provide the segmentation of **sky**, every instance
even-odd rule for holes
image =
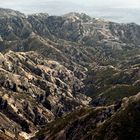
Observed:
[[[140,24],[140,15],[139,17],[140,10],[140,0],[0,0],[0,7],[5,8],[9,8],[13,9],[18,10],[26,14],[36,13],[43,12],[47,13],[51,15],[62,15],[66,13],[73,12],[80,12],[88,14],[91,16],[98,18],[103,18],[108,20],[112,20],[118,22],[135,22],[139,24]]]

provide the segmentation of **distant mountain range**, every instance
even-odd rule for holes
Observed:
[[[28,139],[35,140],[76,140],[80,139],[85,140],[123,140],[128,139],[132,140],[140,139],[140,123],[139,119],[140,113],[140,94],[139,96],[140,88],[140,26],[134,23],[126,24],[121,24],[109,21],[93,18],[83,13],[69,13],[62,16],[51,16],[46,13],[41,13],[26,15],[20,12],[9,9],[1,9],[0,10],[0,97],[0,139],[5,140],[11,140],[15,139],[22,140]]]

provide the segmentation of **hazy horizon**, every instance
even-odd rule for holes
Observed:
[[[140,0],[115,0],[76,0],[78,1],[72,0],[42,0],[38,1],[34,0],[11,0],[13,1],[7,0],[3,0],[5,1],[0,0],[2,9],[3,8],[8,8],[12,9],[17,10],[26,14],[38,13],[40,12],[47,13],[51,15],[62,15],[71,12],[80,12],[85,13],[93,17],[97,18],[101,18],[117,22],[125,22],[123,23],[130,22],[134,22],[138,24],[140,24],[140,18],[139,14],[140,10]]]

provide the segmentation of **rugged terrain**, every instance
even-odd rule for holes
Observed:
[[[39,140],[48,139],[52,140],[55,139],[78,140],[76,139],[110,140],[114,139],[118,140],[131,138],[132,139],[139,139],[139,106],[140,76],[140,26],[134,23],[126,24],[120,24],[93,18],[85,14],[71,13],[61,16],[50,16],[46,13],[42,13],[30,15],[25,15],[17,11],[0,8],[0,15],[0,89],[0,139],[8,140],[15,139],[30,139]],[[127,131],[131,132],[127,135]],[[124,117],[128,118],[124,120]]]
[[[139,119],[140,115],[140,103],[139,105],[140,99],[140,94],[135,95],[129,98],[125,98],[118,104],[117,104],[110,106],[91,108],[84,108],[80,110],[78,110],[68,115],[62,119],[59,119],[51,123],[44,128],[38,133],[36,134],[36,138],[33,138],[33,140],[39,139],[52,140],[62,140],[60,139],[67,140],[76,140],[80,139],[91,140],[114,140],[112,139],[123,140],[127,139],[131,140],[136,139],[140,139],[140,135],[139,133],[140,129],[139,125],[140,125]]]

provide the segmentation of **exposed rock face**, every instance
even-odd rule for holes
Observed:
[[[56,117],[61,117],[67,113],[77,108],[88,105],[91,99],[76,90],[80,89],[83,83],[74,75],[74,73],[59,63],[52,60],[47,60],[42,56],[34,52],[21,53],[17,53],[10,51],[3,55],[1,54],[0,77],[0,86],[1,84],[0,93],[0,108],[1,112],[4,116],[14,122],[10,122],[12,125],[10,131],[12,131],[16,127],[19,131],[23,131],[29,133],[37,131],[37,126],[41,126],[46,124],[51,121]],[[2,120],[1,124],[7,132],[9,129],[9,124],[4,125]],[[77,84],[78,88],[74,88],[76,82]]]
[[[85,14],[71,13],[61,16],[50,16],[44,13],[30,15],[26,16],[20,12],[7,9],[0,9],[0,96],[0,136],[4,139],[14,139],[18,136],[20,140],[33,138],[34,139],[75,139],[119,139],[128,138],[121,136],[120,131],[118,136],[114,134],[116,126],[111,124],[115,122],[115,118],[124,113],[131,104],[131,98],[137,105],[138,100],[134,100],[140,95],[135,96],[140,90],[139,86],[140,84],[140,55],[139,57],[140,49],[140,26],[135,24],[119,24],[107,21],[92,18]],[[104,132],[102,128],[106,128],[109,132]],[[120,125],[116,127],[123,128],[125,127]],[[124,97],[129,97],[125,102]],[[127,112],[132,114],[132,109]],[[132,139],[136,139],[135,133]],[[135,108],[139,109],[138,104]],[[34,134],[39,131],[35,137]],[[139,116],[139,112],[135,112]],[[127,102],[130,102],[127,107]],[[132,133],[135,130],[131,129]]]

